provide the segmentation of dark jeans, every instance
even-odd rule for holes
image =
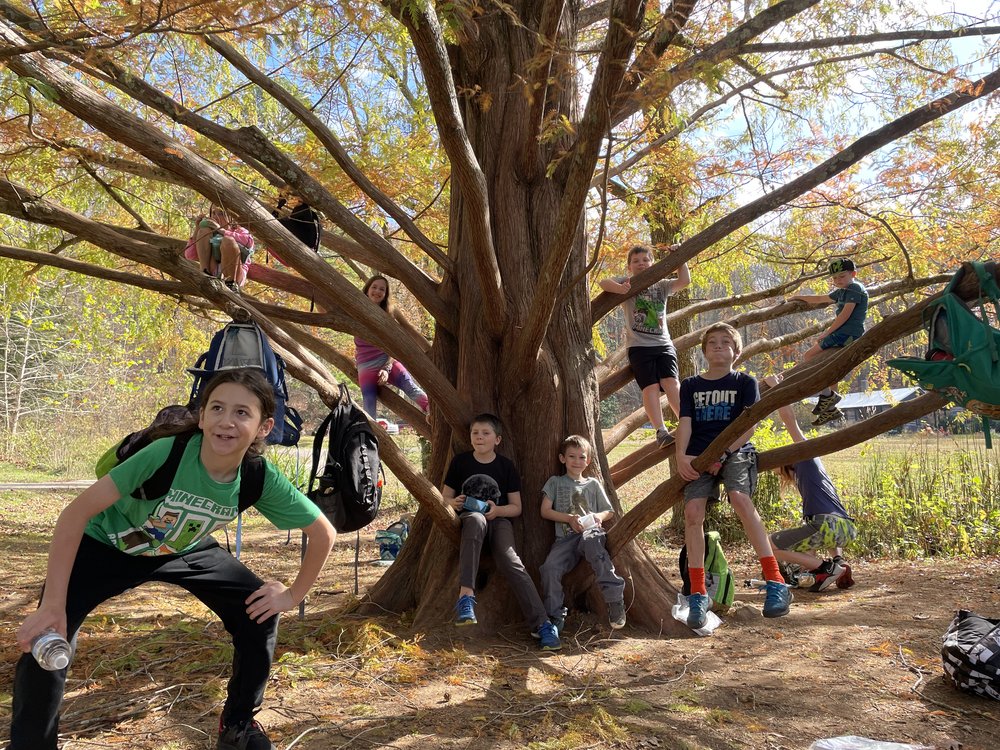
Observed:
[[[495,564],[507,581],[518,602],[525,620],[533,631],[548,619],[539,593],[514,547],[514,536],[511,521],[506,517],[500,517],[488,522],[483,514],[463,511],[460,515],[462,526],[459,581],[460,585],[474,590],[483,544],[488,539]]]
[[[175,584],[187,590],[218,615],[232,638],[234,647],[233,668],[223,715],[227,724],[249,719],[261,704],[272,661],[278,622],[277,615],[258,625],[247,615],[245,600],[264,582],[210,538],[187,554],[162,556],[134,556],[126,554],[84,535],[75,561],[67,590],[67,628],[75,649],[76,634],[87,615],[104,601],[144,583],[156,581]],[[16,667],[14,686],[10,750],[55,750],[57,746],[59,708],[63,698],[67,669],[51,672],[41,668],[30,654],[23,654]]]

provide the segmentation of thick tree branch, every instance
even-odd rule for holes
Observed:
[[[579,137],[566,158],[566,181],[552,235],[546,245],[533,299],[527,318],[505,365],[510,376],[525,383],[533,375],[536,356],[549,324],[558,295],[552,292],[559,289],[562,275],[579,236],[583,210],[602,142],[607,135],[610,125],[611,105],[621,87],[627,62],[634,48],[636,35],[642,22],[645,3],[640,0],[624,0],[614,5],[613,15],[584,114],[578,128]]]
[[[526,82],[526,90],[531,97],[531,102],[524,139],[519,148],[523,154],[534,153],[537,149],[538,139],[542,128],[552,64],[557,52],[558,32],[566,3],[565,0],[544,0],[538,23],[537,39],[534,58],[531,62],[531,69]],[[527,157],[522,157],[522,161],[527,161]]]
[[[883,146],[931,122],[995,91],[1000,87],[1000,70],[995,70],[983,78],[962,86],[948,94],[904,115],[860,138],[821,164],[782,186],[727,215],[683,243],[668,256],[632,280],[630,296],[634,296],[657,281],[667,276],[702,250],[755,219],[803,194],[814,187],[843,172]],[[595,324],[615,306],[621,303],[623,296],[604,292],[592,300],[592,317]]]
[[[491,304],[482,306],[487,328],[493,336],[500,338],[508,319],[507,300],[503,293],[502,280],[493,241],[488,190],[485,176],[466,133],[441,27],[433,7],[423,3],[407,3],[405,9],[395,0],[385,0],[386,7],[408,30],[421,64],[441,142],[449,158],[455,178],[454,186],[458,188],[466,205],[466,217],[470,224],[467,237],[482,292],[482,298],[491,300]]]
[[[347,176],[376,204],[384,210],[410,238],[414,243],[445,270],[452,270],[453,263],[432,241],[423,234],[401,207],[375,185],[355,163],[334,133],[306,106],[293,95],[249,61],[239,51],[217,36],[208,34],[205,38],[207,44],[263,91],[269,94],[303,123],[327,150]]]
[[[148,290],[175,297],[182,298],[193,293],[185,285],[176,281],[160,280],[137,274],[119,271],[53,254],[0,244],[0,257],[66,270],[92,277]],[[6,213],[7,202],[0,197],[0,212]]]
[[[917,29],[867,34],[848,35],[790,42],[754,43],[746,44],[741,47],[741,53],[751,54],[777,52],[795,52],[839,46],[855,46],[881,42],[937,40],[992,36],[1000,33],[1000,26],[970,26],[957,29]]]
[[[184,182],[176,175],[166,170],[158,168],[151,164],[138,162],[127,159],[106,154],[94,149],[74,144],[65,140],[60,140],[48,145],[56,150],[74,157],[83,159],[93,165],[101,166],[115,171],[133,175],[155,182],[184,186]]]
[[[698,0],[675,0],[657,23],[651,38],[637,55],[633,64],[626,75],[626,83],[619,96],[634,92],[653,71],[665,52],[677,37],[686,24]]]
[[[667,71],[649,77],[642,87],[617,101],[612,119],[616,125],[646,106],[646,102],[658,100],[666,96],[682,82],[697,77],[701,71],[736,55],[749,40],[756,37],[817,4],[820,0],[779,0],[714,43]]]

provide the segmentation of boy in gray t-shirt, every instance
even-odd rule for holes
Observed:
[[[543,600],[550,621],[562,632],[567,611],[563,603],[562,578],[585,556],[593,569],[604,600],[608,607],[609,618],[612,629],[621,629],[626,623],[624,603],[624,579],[617,574],[606,548],[606,534],[601,524],[614,516],[614,511],[602,484],[595,478],[582,476],[592,460],[593,450],[589,441],[581,435],[571,435],[560,444],[559,459],[566,469],[566,474],[551,476],[544,486],[541,512],[542,517],[555,522],[556,539],[540,571]]]
[[[660,400],[660,391],[666,395],[668,403],[675,416],[679,415],[679,374],[676,351],[667,328],[666,305],[668,296],[686,288],[691,281],[687,263],[679,266],[677,279],[656,282],[635,296],[626,299],[621,303],[625,313],[627,353],[632,373],[642,393],[643,405],[660,446],[666,446],[672,440],[665,426]],[[653,247],[646,245],[635,245],[628,252],[628,275],[601,280],[598,285],[605,291],[615,294],[629,294],[631,290],[631,278],[650,268],[654,264]]]

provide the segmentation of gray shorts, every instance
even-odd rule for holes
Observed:
[[[857,530],[852,520],[842,516],[822,514],[806,517],[802,526],[777,532],[770,537],[773,546],[778,549],[803,553],[845,546],[857,537]]]
[[[711,501],[718,501],[720,497],[720,489],[723,485],[727,491],[738,491],[752,497],[757,485],[757,451],[742,451],[733,455],[725,462],[717,475],[705,471],[697,479],[690,482],[684,487],[684,502],[700,498],[707,498]]]

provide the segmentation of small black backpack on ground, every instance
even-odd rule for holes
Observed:
[[[954,619],[943,637],[942,656],[945,673],[958,689],[984,697],[1000,700],[1000,620],[986,618],[966,610],[958,610]]]
[[[374,520],[379,510],[383,483],[379,480],[380,463],[377,439],[363,411],[354,404],[345,385],[340,383],[340,400],[317,430],[314,437],[312,466],[307,495],[324,513],[338,532],[356,531],[366,526]],[[327,458],[321,474],[319,474],[324,438],[327,438]],[[318,477],[318,486],[313,486]]]

